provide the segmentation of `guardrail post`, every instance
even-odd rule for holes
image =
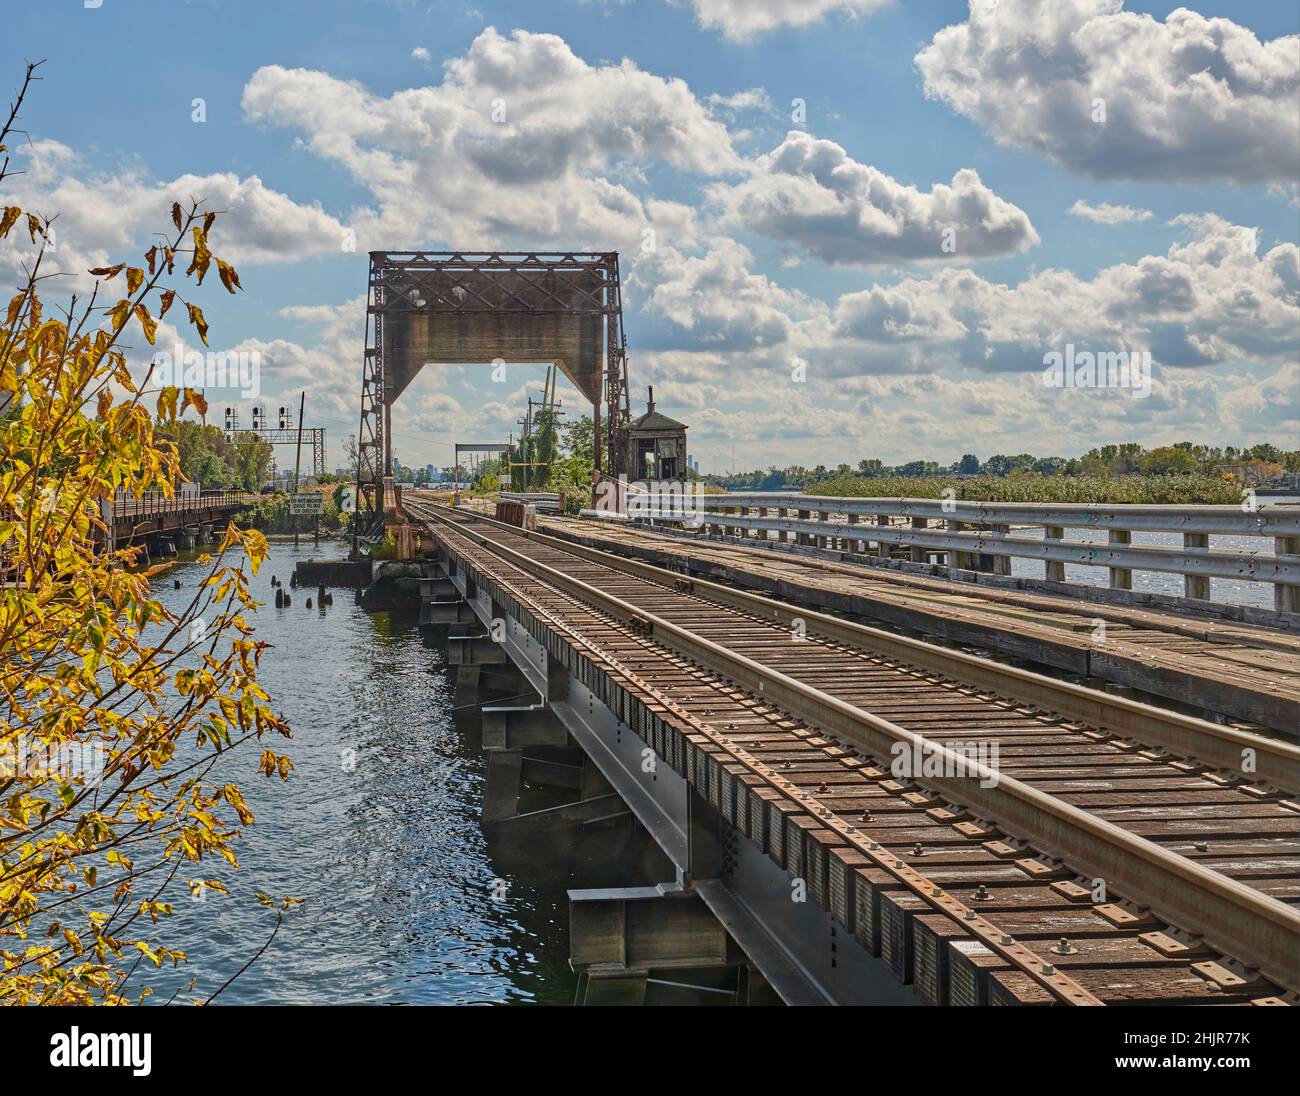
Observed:
[[[1132,569],[1121,567],[1109,567],[1109,584],[1112,589],[1132,590]],[[1130,530],[1110,529],[1109,534],[1109,544],[1114,545],[1129,545],[1132,541],[1132,535]]]
[[[1011,575],[1011,559],[1009,555],[993,553],[979,553],[980,570],[997,575]],[[986,530],[997,536],[1007,536],[1010,532],[1010,524],[989,524],[985,526]]]
[[[968,567],[967,553],[955,549],[947,553],[947,564],[950,574]],[[962,523],[955,519],[947,519],[946,528],[949,534],[959,534]]]
[[[1211,582],[1208,576],[1184,574],[1184,597],[1203,600],[1209,600],[1211,596]],[[1202,533],[1183,533],[1183,544],[1185,548],[1192,548],[1205,549],[1209,547],[1209,535]]]
[[[827,537],[822,534],[818,534],[815,538],[816,546],[821,549],[827,549]],[[818,512],[817,521],[820,523],[829,523],[829,513],[825,511]]]
[[[1275,609],[1280,612],[1300,613],[1300,585],[1281,583],[1276,583],[1275,588]],[[1280,558],[1290,556],[1289,562],[1300,562],[1300,537],[1274,537],[1275,555]]]
[[[847,550],[855,554],[861,554],[865,549],[865,543],[853,538],[847,542]],[[856,525],[859,523],[859,515],[855,513],[848,513],[847,518],[848,525]]]
[[[789,535],[787,530],[779,530],[778,540],[782,543],[787,543]],[[776,512],[778,519],[783,520],[787,517],[787,509],[778,507]]]
[[[876,552],[878,557],[884,559],[889,559],[891,556],[891,544],[885,541],[877,540],[877,545]],[[876,514],[877,525],[883,527],[889,527],[891,523],[889,514]]]
[[[924,546],[911,545],[909,556],[911,562],[924,564],[928,562],[928,557],[927,550]],[[928,519],[923,517],[912,517],[910,526],[914,529],[926,529],[928,526]]]
[[[796,534],[796,543],[800,545],[807,545],[811,543],[811,535],[801,531]],[[811,514],[810,510],[797,510],[797,516],[798,520],[803,521],[808,520]]]
[[[1065,582],[1065,565],[1063,561],[1047,560],[1045,564],[1045,576],[1046,581]],[[1045,526],[1044,531],[1044,540],[1065,540],[1065,529],[1060,526]]]

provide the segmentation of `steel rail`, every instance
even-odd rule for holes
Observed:
[[[790,606],[769,597],[698,578],[689,578],[693,594],[789,627],[802,620],[807,630],[848,646],[861,648],[953,680],[1049,711],[1065,719],[1110,732],[1237,775],[1243,775],[1291,794],[1300,793],[1300,746],[1168,710],[1120,696],[815,611]],[[685,576],[660,567],[475,515],[476,519],[538,543],[670,588]]]
[[[1285,904],[980,763],[727,648],[493,540],[435,511],[431,517],[515,568],[592,605],[762,697],[879,758],[889,757],[896,742],[938,760],[943,771],[961,775],[927,776],[917,782],[938,791],[1017,836],[1053,853],[1082,873],[1096,875],[1182,929],[1202,937],[1208,945],[1259,970],[1266,977],[1291,989],[1300,989],[1300,913]]]
[[[859,833],[856,827],[836,817],[831,809],[807,792],[800,793],[795,783],[705,722],[562,619],[508,579],[494,573],[490,580],[577,648],[587,650],[594,661],[604,665],[707,740],[725,757],[749,770],[790,801],[818,817],[823,824],[835,830],[871,864],[892,876],[913,894],[957,922],[974,937],[1064,1003],[1076,1006],[1101,1006],[1105,1003],[1057,967],[1047,963],[1028,946],[1014,939],[945,888],[937,885],[882,845]],[[574,596],[554,590],[564,601],[595,612]],[[628,630],[629,637],[650,650],[654,642],[636,636]],[[460,530],[460,524],[447,522]]]

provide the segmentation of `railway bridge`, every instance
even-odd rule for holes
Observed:
[[[210,491],[196,490],[192,493],[177,493],[167,497],[159,492],[150,492],[138,497],[124,496],[102,503],[101,515],[108,530],[109,551],[135,542],[155,546],[161,542],[180,543],[208,539],[215,527],[224,525],[234,513],[256,501],[257,495],[240,491]]]
[[[483,823],[501,832],[629,826],[656,847],[662,875],[609,889],[570,892],[571,959],[586,1003],[722,997],[742,1003],[1121,1004],[1296,1004],[1300,983],[1300,755],[1295,717],[1300,696],[1300,645],[1285,613],[1266,620],[1213,619],[1104,599],[1092,602],[841,564],[747,545],[701,542],[556,518],[528,530],[415,493],[401,507],[423,536],[422,623],[445,634],[460,701],[480,706],[487,770]],[[1092,663],[1075,657],[1094,637],[1069,623],[1098,616],[1108,621],[1117,649]],[[537,782],[568,790],[561,805],[524,811],[520,790]],[[1258,687],[1237,688],[1222,668],[1230,652],[1242,678],[1259,671]],[[1145,663],[1141,649],[1164,642],[1184,658]]]

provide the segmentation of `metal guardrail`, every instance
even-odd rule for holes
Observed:
[[[503,491],[499,493],[499,498],[504,501],[514,501],[534,504],[539,512],[559,514],[563,512],[563,499],[561,493],[545,492],[511,492]]]
[[[702,531],[830,548],[851,553],[890,556],[893,545],[908,547],[912,562],[925,563],[938,556],[951,570],[968,569],[1009,575],[1011,558],[1043,560],[1046,580],[1065,582],[1065,563],[1108,568],[1111,589],[1131,589],[1133,570],[1182,574],[1185,598],[1209,600],[1211,578],[1246,580],[1274,584],[1276,610],[1300,613],[1300,507],[1267,505],[1245,510],[1237,506],[1173,506],[997,503],[961,500],[821,497],[792,493],[747,492],[703,496],[697,520]],[[1259,551],[1237,551],[1209,547],[1210,535],[1262,537]],[[1165,532],[1182,534],[1182,547],[1133,544],[1133,532]],[[1066,529],[1094,529],[1107,531],[1107,543],[1066,540]],[[1043,528],[1042,539],[1011,535],[1013,525]]]

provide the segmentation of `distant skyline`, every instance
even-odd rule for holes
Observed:
[[[104,0],[98,5],[24,5],[6,13],[0,77],[16,88],[26,60],[47,59],[23,116],[32,143],[11,150],[21,174],[6,181],[0,200],[57,215],[55,265],[69,277],[44,285],[50,303],[91,283],[85,270],[141,252],[175,200],[199,197],[221,213],[213,248],[240,268],[242,294],[201,291],[214,349],[260,355],[260,399],[215,394],[211,403],[274,406],[307,389],[307,424],[328,429],[330,469],[357,428],[368,251],[489,247],[618,250],[622,256],[634,415],[653,383],[659,409],[689,425],[689,450],[706,472],[882,459],[888,464],[1026,451],[1071,457],[1108,443],[1300,446],[1300,5],[1244,0],[1194,4],[1005,0],[563,0],[312,2]],[[428,367],[394,407],[394,444],[405,463],[451,465],[453,443],[505,440],[545,369],[513,365],[500,385],[482,365]],[[1045,357],[1150,352],[1150,388],[1045,385]],[[19,232],[0,245],[0,272],[11,286],[31,249]],[[158,346],[194,341],[169,315]],[[564,382],[558,394],[571,417],[589,410]]]

